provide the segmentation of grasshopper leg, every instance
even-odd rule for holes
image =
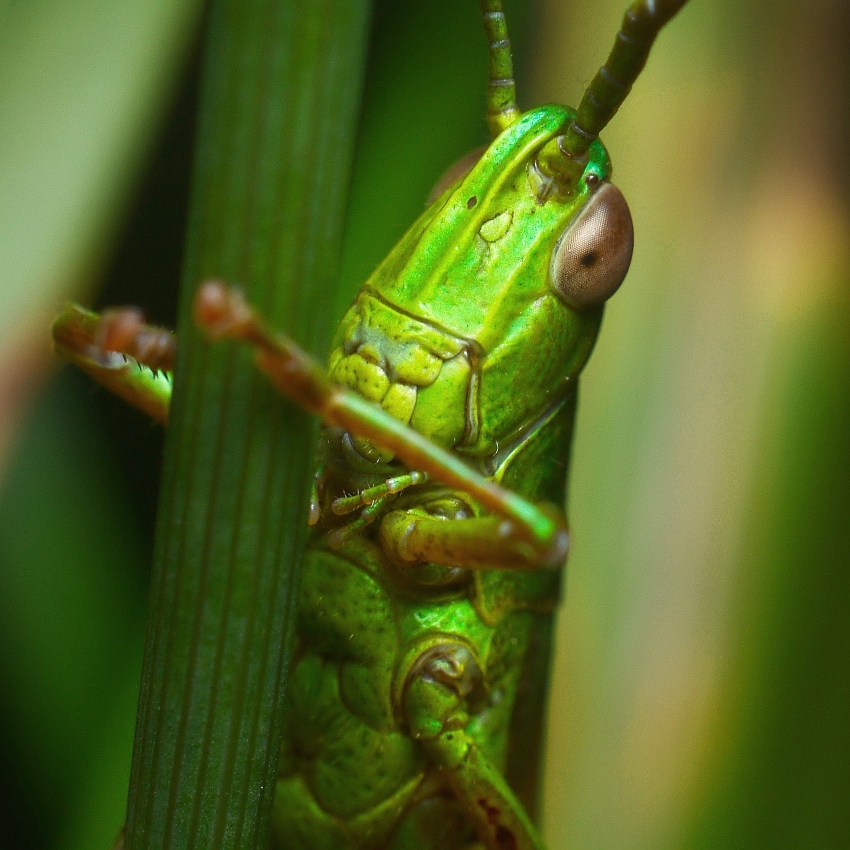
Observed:
[[[490,850],[544,850],[544,845],[537,830],[500,772],[487,758],[476,741],[464,729],[445,731],[435,739],[422,742],[426,753],[440,770],[472,822],[485,846]]]
[[[430,515],[425,508],[392,510],[384,516],[380,528],[380,537],[384,551],[400,565],[433,563],[448,567],[461,567],[469,569],[532,569],[562,566],[566,553],[565,549],[554,551],[547,557],[513,532],[512,524],[499,516],[492,515],[452,519]]]
[[[326,424],[365,438],[397,455],[408,467],[469,495],[486,509],[503,518],[500,528],[504,540],[517,538],[533,550],[535,563],[556,565],[563,562],[569,542],[565,520],[556,512],[543,509],[477,473],[451,452],[442,448],[356,393],[332,383],[318,362],[285,336],[272,334],[239,292],[217,281],[209,281],[199,288],[195,302],[195,319],[213,339],[231,338],[245,341],[256,348],[258,366],[278,389],[304,408],[320,417]]]
[[[467,704],[481,698],[482,674],[469,648],[462,643],[449,641],[428,648],[413,664],[406,682],[403,700],[404,712],[412,734],[438,771],[441,779],[454,795],[466,813],[487,850],[543,850],[544,846],[535,826],[496,766],[492,764],[475,739],[467,730],[469,719]]]
[[[345,542],[375,521],[390,499],[392,494],[388,494],[375,500],[365,507],[358,518],[346,525],[331,532],[328,538],[329,545],[333,548],[341,548]]]
[[[54,349],[112,392],[143,411],[162,424],[167,423],[172,387],[171,373],[176,355],[176,340],[170,331],[144,324],[140,311],[134,308],[111,309],[100,315],[73,304],[63,311],[53,324]]]
[[[428,478],[427,474],[419,471],[414,471],[403,475],[387,479],[384,483],[368,488],[353,496],[341,497],[334,500],[331,505],[331,509],[334,514],[341,516],[351,513],[361,507],[368,506],[387,495],[397,495],[409,487],[426,482]]]

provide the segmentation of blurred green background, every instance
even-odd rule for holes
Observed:
[[[635,220],[636,252],[630,277],[611,305],[583,384],[569,501],[574,537],[551,696],[545,825],[549,848],[850,848],[850,212],[848,205],[850,6],[842,1],[693,0],[661,36],[640,82],[604,137]],[[0,462],[0,847],[107,848],[122,818],[131,746],[161,443],[157,429],[52,359],[48,341],[49,319],[65,298],[143,305],[154,322],[173,323],[194,121],[199,5],[195,0],[46,0],[23,4],[0,1]],[[416,215],[443,168],[486,138],[483,108],[486,55],[474,0],[382,1],[377,6],[345,253],[343,298],[327,307],[334,322],[354,291]],[[514,42],[520,103],[575,102],[611,46],[626,0],[506,2]]]

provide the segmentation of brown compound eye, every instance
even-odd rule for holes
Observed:
[[[592,196],[560,238],[553,252],[551,273],[556,290],[571,307],[580,310],[599,305],[609,298],[620,286],[629,268],[633,250],[633,227],[631,215],[624,196],[613,184],[604,183]]]

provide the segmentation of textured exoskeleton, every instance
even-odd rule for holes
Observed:
[[[534,808],[553,611],[558,601],[560,570],[542,567],[497,538],[475,539],[475,550],[453,553],[448,526],[474,525],[483,511],[464,492],[430,480],[386,497],[368,527],[347,534],[351,516],[336,517],[333,502],[406,473],[390,452],[337,428],[324,428],[319,531],[310,546],[303,574],[298,628],[301,642],[290,680],[288,732],[274,821],[281,847],[462,847],[475,842],[475,832],[437,762],[443,758],[447,733],[468,738],[491,767],[503,774],[528,811]],[[527,168],[536,151],[565,124],[565,110],[550,106],[524,115],[498,139],[465,178],[432,205],[366,283],[339,327],[328,363],[331,378],[371,400],[436,443],[457,452],[484,475],[532,501],[563,504],[578,375],[591,350],[601,319],[601,305],[576,313],[551,284],[550,266],[557,239],[608,175],[608,160],[599,142],[594,145],[584,183],[568,204],[539,204],[529,186]],[[435,537],[410,541],[411,534],[425,528]],[[451,233],[444,245],[435,244],[434,233]],[[540,221],[535,229],[523,226],[529,215]],[[436,823],[446,824],[446,834],[434,836]]]
[[[567,545],[563,505],[579,374],[595,343],[605,302],[623,281],[632,255],[632,223],[624,197],[609,181],[611,163],[597,135],[619,106],[639,72],[658,31],[685,1],[638,0],[628,11],[613,51],[576,111],[551,105],[521,115],[514,100],[509,47],[500,0],[481,0],[492,60],[487,119],[496,138],[484,153],[451,170],[430,205],[365,284],[338,327],[326,373],[290,340],[272,335],[238,292],[214,281],[198,288],[195,318],[212,336],[242,339],[258,348],[258,365],[277,386],[324,420],[311,515],[314,529],[302,573],[297,632],[272,827],[276,846],[285,850],[472,848],[542,848],[535,819],[552,625]],[[73,307],[55,323],[56,347],[109,387],[164,422],[171,385],[159,373],[173,364],[173,338],[126,311],[98,317]],[[153,369],[128,369],[125,355]]]

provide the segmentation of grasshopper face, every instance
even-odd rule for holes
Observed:
[[[569,197],[545,196],[545,187],[536,168],[536,156],[572,116],[564,107],[549,106],[527,113],[500,135],[467,174],[435,200],[368,280],[339,328],[330,361],[332,378],[359,391],[439,444],[484,461],[566,398],[590,353],[600,325],[603,302],[619,287],[629,265],[632,243],[631,219],[621,192],[608,182],[610,163],[603,145],[594,141],[583,177]],[[390,460],[363,441],[357,448],[373,460]]]

